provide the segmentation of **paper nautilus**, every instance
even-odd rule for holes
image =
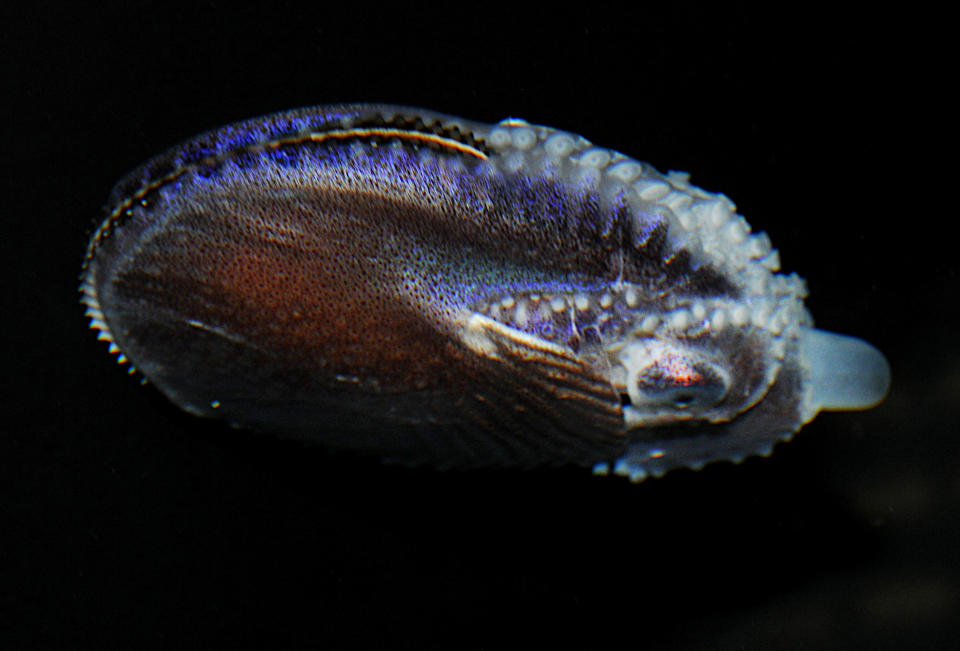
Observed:
[[[174,403],[189,412],[246,427],[314,440],[396,462],[444,467],[515,466],[570,463],[640,479],[676,468],[767,453],[822,410],[866,408],[882,400],[890,383],[887,362],[869,343],[812,328],[802,279],[779,273],[778,255],[764,233],[754,234],[727,197],[691,186],[685,173],[665,173],[573,134],[512,119],[489,125],[407,107],[362,104],[316,107],[271,115],[211,131],[153,158],[119,182],[88,248],[81,289],[91,323],[123,362],[128,362]]]

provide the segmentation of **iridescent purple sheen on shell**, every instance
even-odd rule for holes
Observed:
[[[890,376],[883,356],[860,340],[815,330],[803,304],[804,282],[779,272],[778,257],[764,234],[753,235],[728,198],[693,187],[683,173],[666,174],[572,134],[511,119],[492,126],[411,108],[380,105],[348,105],[303,109],[255,119],[204,134],[150,160],[118,184],[89,247],[81,289],[91,324],[118,354],[177,405],[192,413],[408,463],[447,467],[574,463],[639,478],[673,469],[767,453],[822,409],[863,408],[883,399]]]

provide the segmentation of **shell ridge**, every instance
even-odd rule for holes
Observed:
[[[79,290],[89,324],[121,363],[133,362],[170,400],[191,413],[326,439],[330,444],[399,461],[446,467],[574,462],[637,480],[682,467],[767,453],[821,409],[873,405],[885,392],[889,377],[881,355],[865,343],[812,333],[803,280],[780,271],[779,255],[764,232],[754,232],[729,197],[693,186],[687,173],[657,169],[574,134],[511,117],[491,126],[424,110],[379,104],[346,104],[299,109],[239,122],[202,134],[150,159],[118,183],[86,250]],[[826,393],[861,372],[872,382],[839,398]],[[837,357],[857,353],[837,374]]]

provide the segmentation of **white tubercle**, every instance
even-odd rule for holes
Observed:
[[[670,191],[670,187],[666,182],[655,179],[642,178],[635,182],[632,187],[637,192],[641,199],[651,201],[660,199],[666,196]]]
[[[690,183],[690,174],[674,171],[664,173],[615,151],[595,146],[581,136],[529,123],[521,119],[509,118],[495,125],[485,136],[486,143],[499,153],[490,164],[508,172],[519,172],[528,167],[551,179],[563,178],[582,191],[597,192],[601,207],[608,207],[625,198],[638,224],[649,224],[655,219],[668,223],[668,245],[675,250],[684,249],[697,264],[708,264],[728,275],[747,295],[756,298],[792,294],[794,299],[802,299],[799,286],[781,287],[775,283],[780,264],[779,256],[765,233],[752,234],[748,222],[737,213],[735,204],[725,195],[706,191]],[[710,316],[709,328],[719,329],[726,325],[772,327],[776,336],[784,331],[790,321],[783,315],[771,321],[773,310],[753,303],[748,307],[725,306],[719,316],[714,314],[715,305],[703,306],[693,311],[665,316],[674,326],[701,327]],[[633,231],[634,247],[646,245],[650,229],[638,228]],[[634,290],[628,289],[621,295],[628,308],[637,308],[639,297]],[[613,300],[608,296],[599,296],[596,305],[607,310]],[[583,310],[583,303],[571,295],[569,305]]]
[[[511,133],[511,138],[513,146],[520,150],[526,151],[532,148],[537,142],[537,137],[533,129],[526,127],[522,127],[518,128],[514,128]]]
[[[636,161],[630,160],[626,160],[618,162],[609,168],[608,173],[624,183],[631,183],[642,174],[642,165]]]
[[[544,147],[548,154],[555,157],[561,157],[566,156],[574,150],[574,139],[565,133],[557,133],[550,136],[545,142]]]
[[[579,162],[583,165],[600,169],[604,169],[609,164],[610,158],[610,153],[608,150],[599,148],[592,148],[582,153]]]
[[[496,149],[501,149],[510,146],[512,143],[511,133],[508,128],[498,127],[491,130],[488,135],[486,141],[492,147]]]

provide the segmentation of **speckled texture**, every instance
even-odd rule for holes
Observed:
[[[301,436],[397,461],[447,467],[575,463],[640,479],[679,467],[769,453],[775,441],[789,437],[823,405],[811,404],[803,335],[813,324],[802,303],[806,288],[797,277],[778,274],[779,257],[764,234],[753,234],[727,198],[693,187],[685,174],[666,174],[577,136],[513,119],[491,126],[403,107],[356,105],[298,110],[241,123],[199,137],[151,160],[116,186],[106,218],[91,240],[82,288],[92,326],[170,399],[188,411],[245,426]]]

